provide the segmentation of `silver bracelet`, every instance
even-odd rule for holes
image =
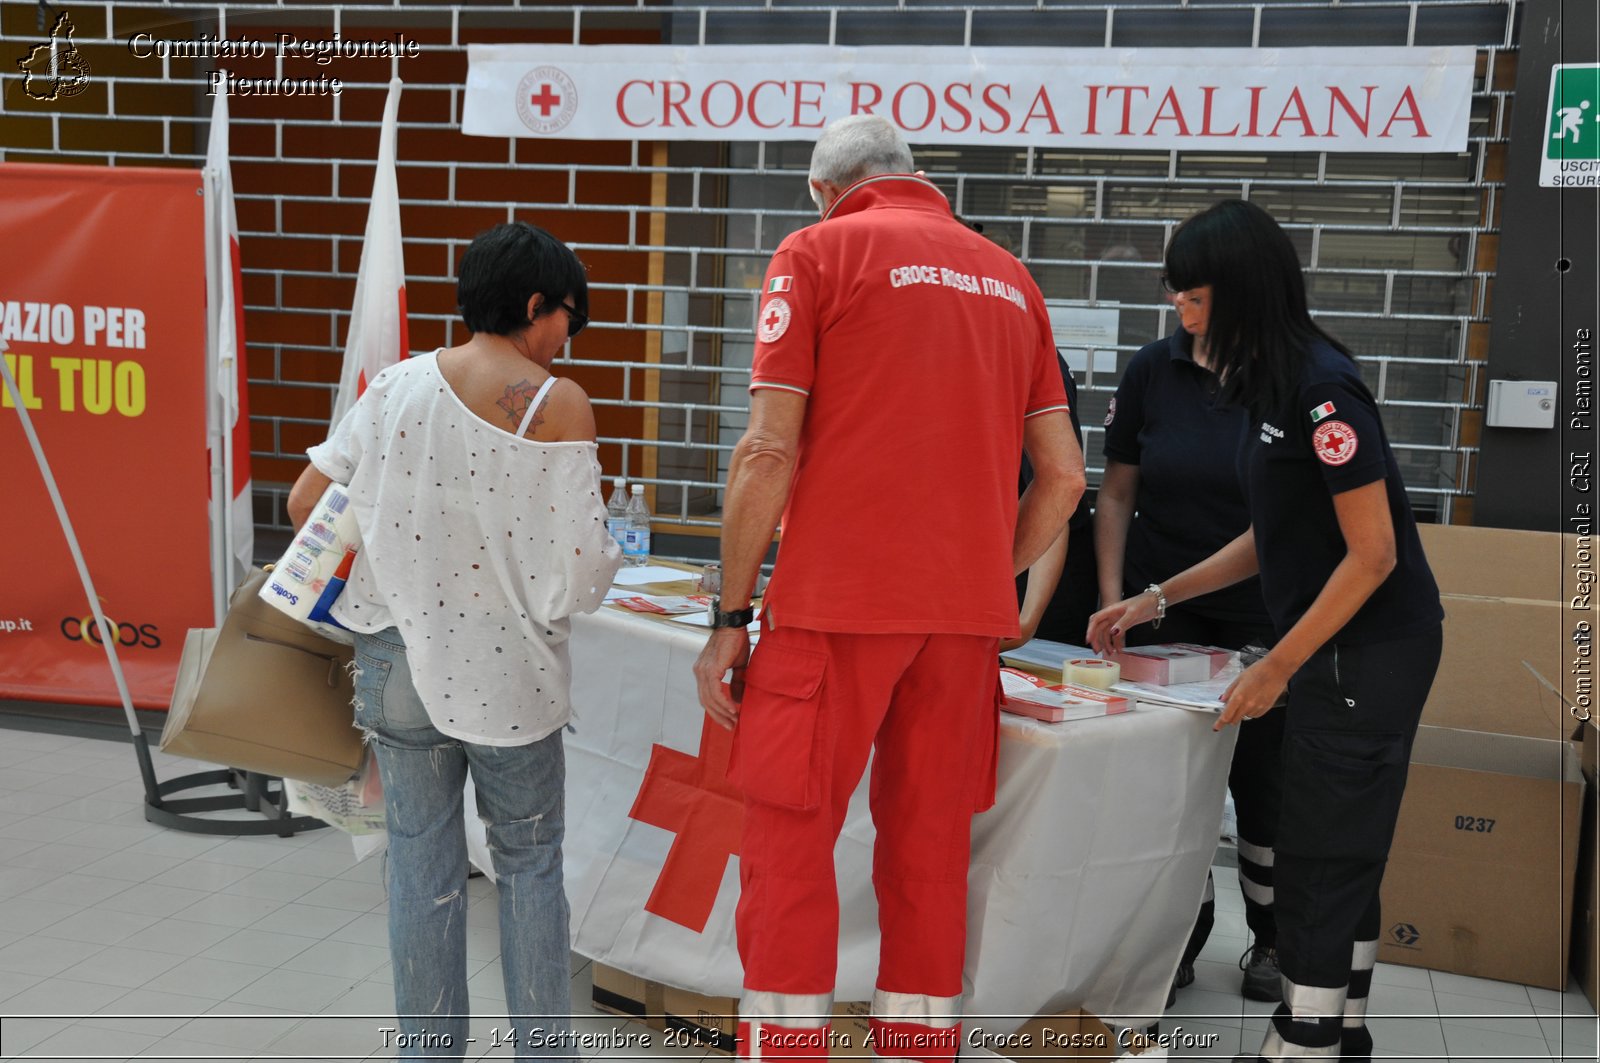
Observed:
[[[1159,583],[1152,583],[1145,589],[1147,593],[1153,593],[1156,599],[1157,609],[1156,614],[1150,625],[1152,630],[1157,629],[1167,613],[1167,599]]]

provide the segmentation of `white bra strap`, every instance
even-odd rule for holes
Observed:
[[[516,432],[517,436],[524,436],[534,416],[539,409],[548,392],[558,380],[552,374],[535,394],[526,411]]]

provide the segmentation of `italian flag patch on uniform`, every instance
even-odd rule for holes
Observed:
[[[792,289],[792,276],[779,276],[771,279],[767,290],[768,294],[786,292]]]
[[[1335,407],[1333,403],[1328,402],[1310,410],[1310,417],[1313,423],[1319,422],[1325,418],[1335,413]]]

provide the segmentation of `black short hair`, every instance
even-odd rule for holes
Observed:
[[[1256,417],[1274,414],[1298,383],[1310,345],[1324,341],[1348,357],[1351,353],[1310,318],[1304,277],[1298,255],[1287,234],[1267,211],[1252,203],[1238,199],[1222,201],[1184,221],[1175,232],[1165,253],[1165,281],[1170,290],[1182,292],[1210,284],[1213,290],[1206,341],[1209,360],[1221,379],[1223,400],[1244,406]]]
[[[461,316],[469,331],[505,336],[517,332],[531,323],[525,309],[534,292],[544,296],[540,313],[555,312],[559,304],[568,298],[580,315],[588,316],[588,290],[584,267],[572,250],[549,232],[521,221],[501,224],[475,237],[458,265],[457,304]]]

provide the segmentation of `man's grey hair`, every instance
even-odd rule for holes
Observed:
[[[826,128],[817,142],[811,159],[809,177],[811,181],[825,181],[843,188],[866,177],[888,173],[911,173],[915,169],[911,152],[898,128],[884,118],[872,115],[856,115],[837,120]],[[821,204],[817,191],[813,187],[812,196]]]

